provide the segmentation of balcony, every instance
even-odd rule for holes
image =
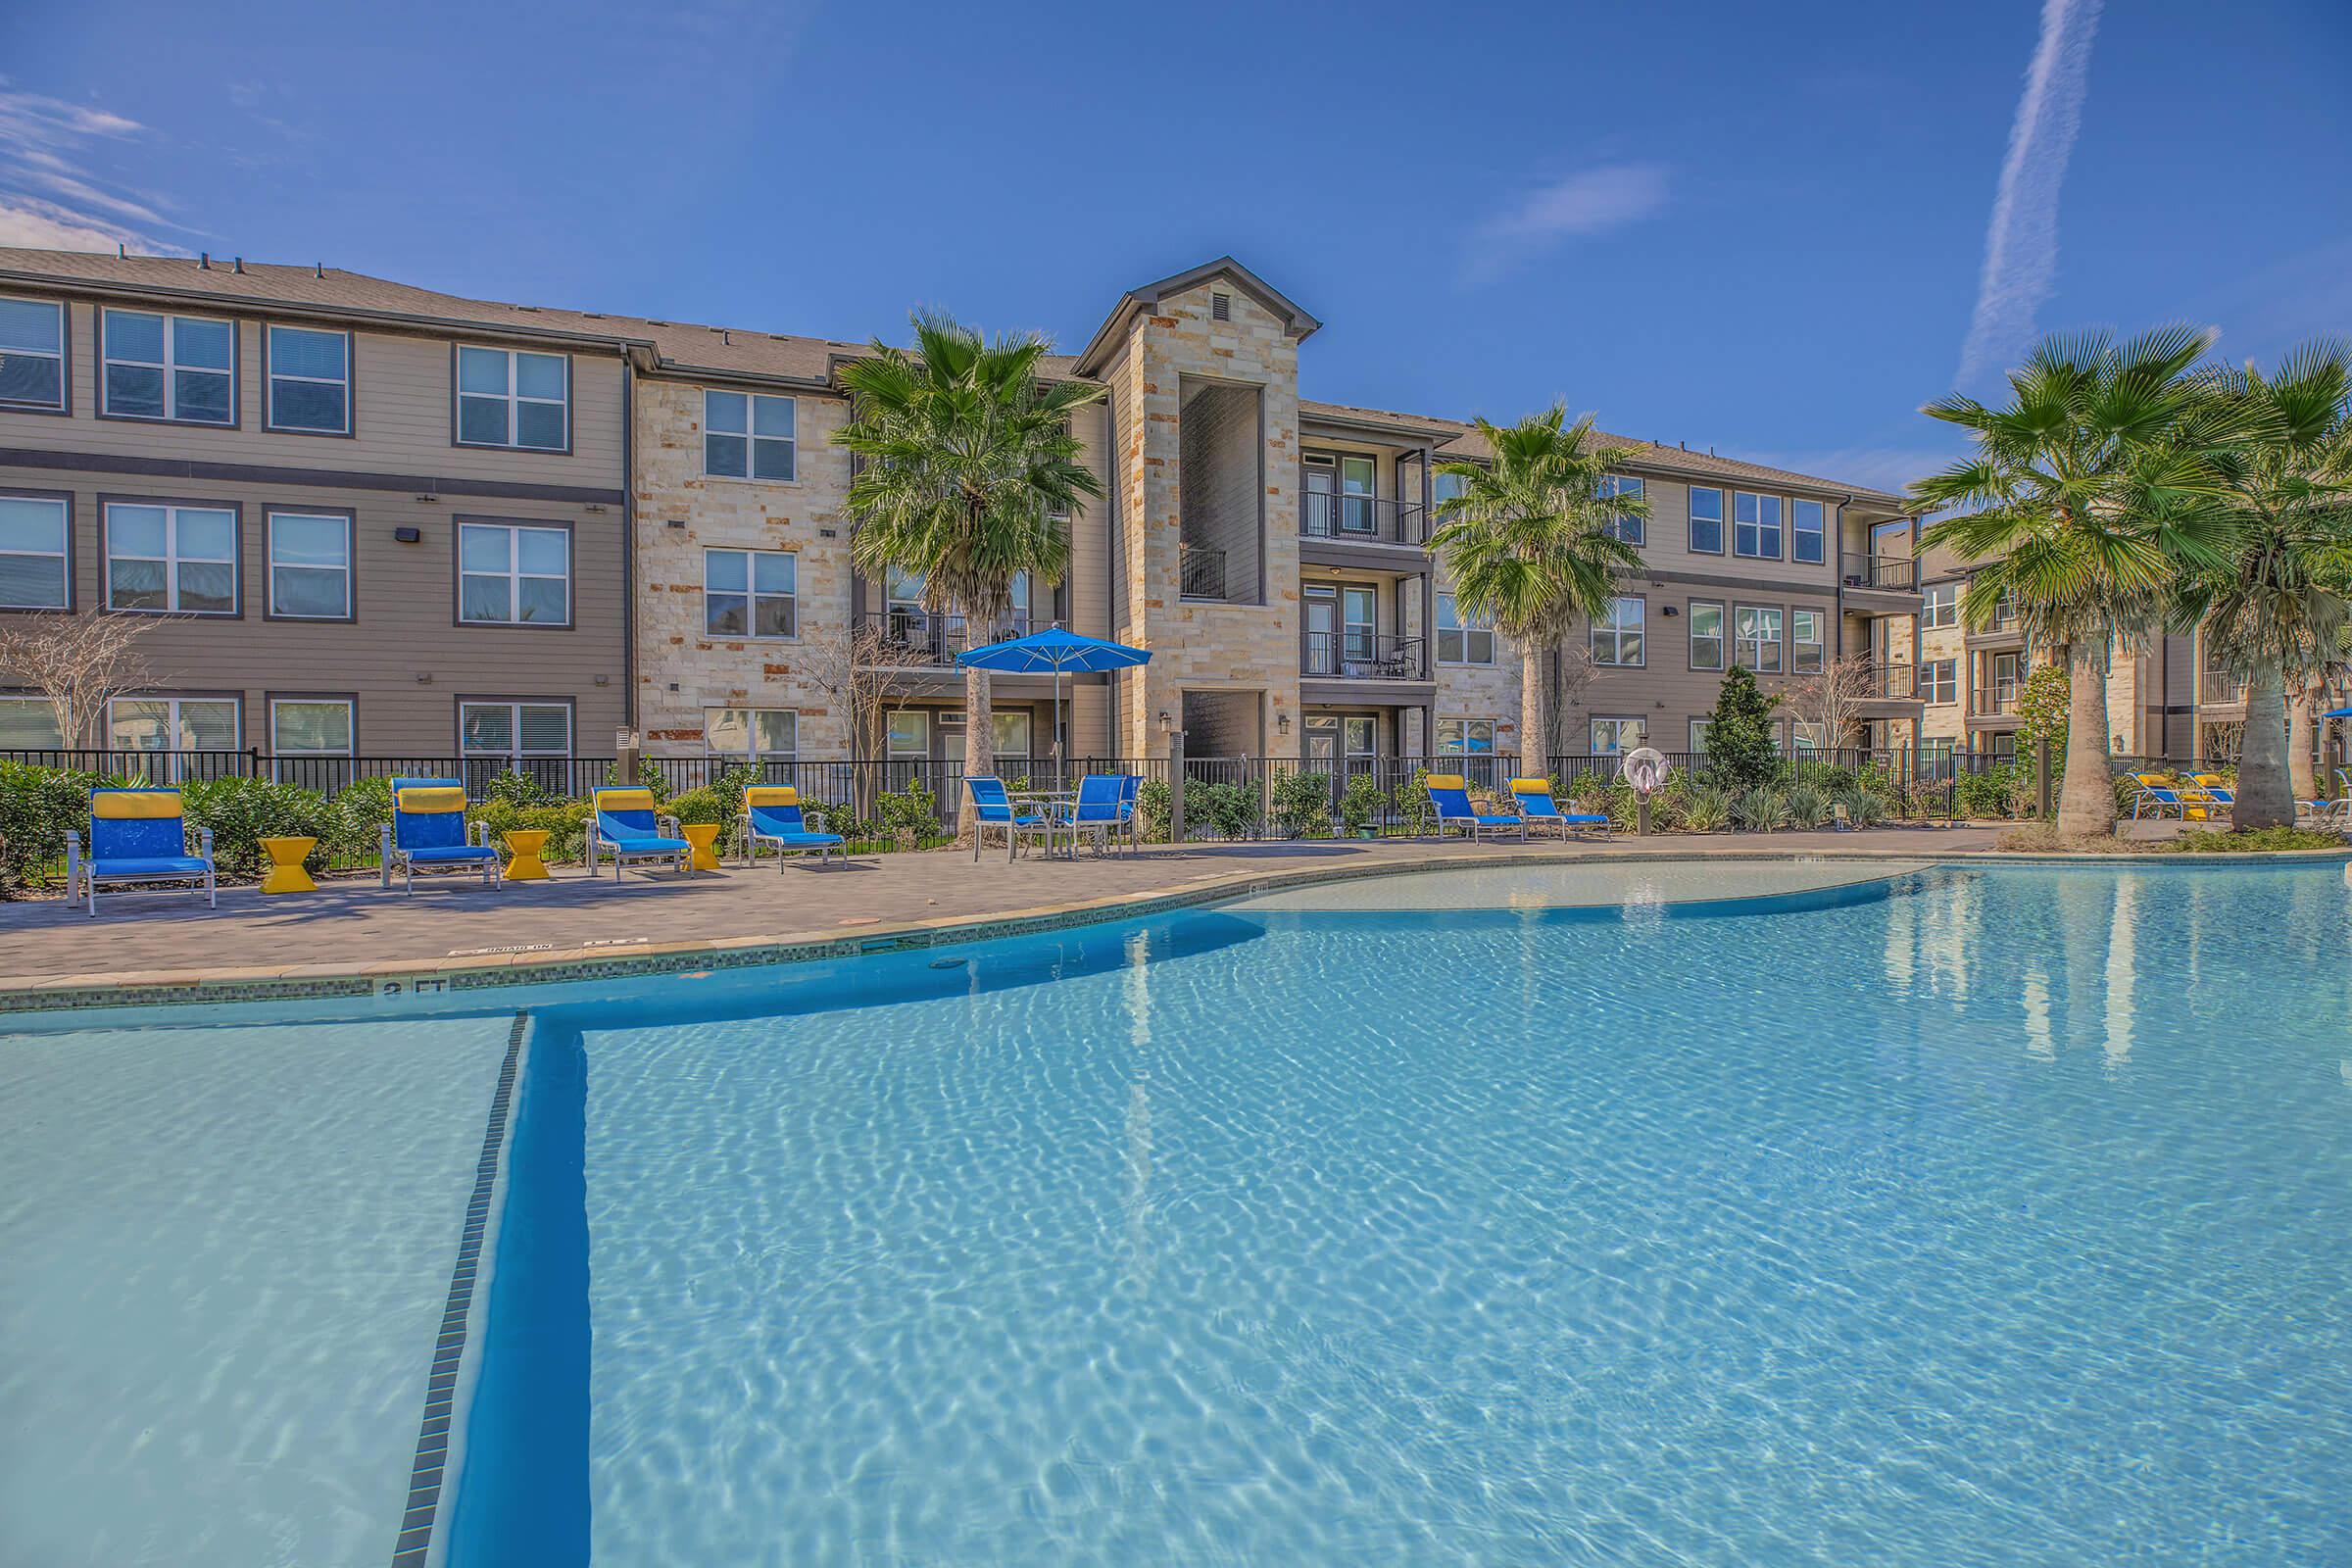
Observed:
[[[858,662],[872,668],[954,668],[959,656],[968,649],[1026,634],[1032,627],[1028,613],[1015,613],[1001,618],[985,635],[973,636],[974,629],[961,614],[935,613],[908,607],[896,607],[884,612],[868,613],[858,618],[855,637]]]
[[[2024,630],[2020,616],[2014,605],[2004,603],[1983,626],[1970,628],[1966,635],[1967,642],[1974,647],[2004,646],[2023,646]]]
[[[1365,631],[1350,630],[1336,632],[1306,632],[1301,635],[1300,673],[1310,679],[1399,681],[1424,681],[1430,679],[1425,641],[1418,637],[1401,637]]]
[[[1307,540],[1398,545],[1420,548],[1428,539],[1427,514],[1421,504],[1364,495],[1310,491],[1301,495],[1300,537]]]
[[[1180,593],[1182,598],[1217,601],[1227,600],[1226,552],[1187,543],[1180,549]]]
[[[1867,672],[1867,683],[1862,694],[1865,700],[1910,702],[1917,698],[1917,668],[1909,664],[1882,664],[1871,666]]]
[[[1844,572],[1839,588],[1840,598],[1847,608],[1863,612],[1903,614],[1916,613],[1921,606],[1917,561],[1908,558],[1868,557]]]

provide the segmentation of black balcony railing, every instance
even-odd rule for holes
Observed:
[[[1429,678],[1424,640],[1356,630],[1331,632],[1306,631],[1301,638],[1301,673],[1309,677],[1392,680],[1416,680]]]
[[[1427,511],[1418,503],[1362,495],[1310,491],[1301,496],[1300,533],[1303,538],[1385,543],[1418,546],[1427,543]]]
[[[931,612],[908,607],[895,607],[887,611],[870,612],[859,618],[857,644],[859,662],[873,667],[953,667],[961,654],[971,648],[1026,634],[1032,627],[1026,612],[1004,616],[991,627],[976,627],[960,614]]]
[[[1870,666],[1865,694],[1872,699],[1905,701],[1914,700],[1917,694],[1916,667],[1908,664],[1882,664]]]
[[[2018,713],[2023,687],[2015,684],[1997,684],[1981,694],[1979,709],[1982,713],[2005,715]]]
[[[1857,568],[1845,573],[1846,586],[1904,592],[1916,591],[1918,587],[1918,562],[1906,558],[1871,557],[1858,564]]]
[[[1226,552],[1185,543],[1180,551],[1180,591],[1182,597],[1192,599],[1223,600],[1227,597],[1225,560]]]

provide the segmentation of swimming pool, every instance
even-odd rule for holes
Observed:
[[[1476,910],[1236,906],[941,952],[640,982],[618,996],[514,992],[529,1019],[445,1530],[451,1563],[2329,1563],[2352,1553],[2352,903],[2342,869],[1939,870],[1742,904]],[[503,1034],[474,1022],[436,1038],[478,1139]],[[373,1019],[307,1026],[313,1045],[406,1062],[409,1025]],[[451,1198],[410,1185],[387,1201],[443,1213]],[[0,1250],[39,1222],[0,1207]]]

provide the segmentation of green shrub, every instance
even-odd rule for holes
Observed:
[[[87,848],[88,793],[94,787],[114,781],[94,772],[53,769],[0,760],[0,894],[12,895],[16,889],[63,877],[66,834],[80,833]]]
[[[1249,838],[1257,828],[1260,818],[1260,802],[1256,789],[1238,783],[1217,782],[1213,783],[1187,783],[1187,816],[1196,815],[1221,837],[1231,840]]]
[[[530,774],[510,770],[491,779],[485,789],[483,798],[485,802],[514,807],[531,807],[555,804],[564,798]],[[608,783],[617,782],[611,775],[616,768],[609,770]]]
[[[1783,774],[1783,760],[1774,744],[1772,714],[1780,700],[1761,691],[1749,669],[1735,664],[1724,677],[1706,733],[1707,771],[1710,781],[1740,797],[1769,785]]]
[[[1797,783],[1787,792],[1785,803],[1787,817],[1790,826],[1800,829],[1818,829],[1831,814],[1831,802],[1825,793],[1809,781]]]
[[[1273,819],[1277,828],[1288,838],[1318,838],[1330,836],[1332,829],[1330,807],[1332,781],[1329,774],[1321,772],[1298,772],[1278,778],[1273,787]]]
[[[1399,782],[1393,793],[1393,801],[1398,819],[1409,834],[1416,837],[1425,836],[1434,817],[1434,808],[1428,796],[1427,783],[1429,771],[1426,767],[1416,766],[1410,779]]]
[[[2347,842],[2344,836],[2335,832],[2286,826],[2241,831],[2184,831],[2167,842],[2130,845],[2130,849],[2183,854],[2254,853],[2342,849]]]
[[[640,756],[636,787],[645,788],[651,793],[658,807],[665,806],[671,791],[667,774],[659,764],[658,760]],[[619,760],[607,765],[605,787],[630,787],[630,782],[622,776]],[[543,792],[542,800],[552,800],[562,798],[551,792]]]
[[[308,836],[319,841],[304,863],[314,871],[326,867],[335,818],[319,792],[255,777],[235,776],[186,782],[181,788],[184,817],[192,825],[212,829],[215,866],[223,877],[258,878],[269,862],[260,842],[263,838]]]
[[[1787,800],[1781,791],[1769,785],[1747,791],[1736,798],[1734,808],[1735,818],[1742,829],[1749,831],[1770,832],[1785,825],[1788,819]]]
[[[549,861],[578,862],[585,858],[585,828],[593,809],[587,802],[567,800],[545,804],[518,805],[493,800],[471,808],[468,821],[483,825],[493,846],[503,847],[505,833],[514,830],[542,830],[550,834],[542,858]]]
[[[1957,778],[1956,791],[1959,816],[1971,819],[1996,819],[2017,815],[2017,794],[2021,771],[2015,763],[2004,763],[1980,772],[1964,772]],[[2032,782],[2029,772],[2025,777],[2025,787],[2030,793]]]
[[[1146,780],[1139,791],[1137,808],[1142,819],[1143,837],[1153,842],[1166,842],[1171,832],[1172,791],[1167,780],[1154,777]]]
[[[1691,785],[1685,793],[1679,805],[1676,825],[1689,832],[1709,833],[1722,831],[1731,821],[1733,804],[1730,795],[1721,788],[1703,782]]]
[[[1877,791],[1856,785],[1838,796],[1837,804],[1844,808],[1849,824],[1857,829],[1876,825],[1887,816],[1887,803]]]
[[[877,801],[878,825],[884,836],[903,847],[914,848],[939,832],[935,793],[913,780],[904,792],[884,792]]]
[[[1341,821],[1349,836],[1355,836],[1376,825],[1385,814],[1389,797],[1370,773],[1357,773],[1349,779],[1340,801]]]
[[[728,824],[740,815],[740,794],[731,797],[723,796],[715,786],[707,785],[671,796],[660,804],[660,813],[672,816],[681,824]]]

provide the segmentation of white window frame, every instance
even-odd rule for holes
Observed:
[[[1948,706],[1958,703],[1958,658],[1923,661],[1920,665],[1922,698],[1925,703],[1935,706]]]
[[[166,770],[172,776],[160,782],[176,782],[181,772],[178,758],[193,751],[196,756],[223,756],[243,753],[243,699],[233,696],[177,696],[167,693],[124,694],[108,702],[105,716],[104,750],[144,755],[165,754],[174,759]],[[230,708],[235,741],[228,749],[213,750],[184,748],[175,744],[160,748],[137,748],[118,744],[115,733],[115,708],[122,703],[163,704],[166,708],[169,738],[176,744],[182,728],[184,707],[190,704],[225,705]]]
[[[1725,532],[1728,522],[1725,491],[1722,487],[1693,485],[1687,488],[1686,509],[1689,529],[1688,546],[1690,553],[1719,556],[1726,554],[1727,544]],[[1714,530],[1715,542],[1712,547],[1699,545],[1694,529],[1702,522],[1710,523]],[[1714,514],[1712,517],[1700,517],[1695,499],[1701,495],[1714,497]]]
[[[757,763],[771,760],[790,762],[798,760],[799,711],[793,709],[724,706],[704,710],[705,756],[710,759]],[[746,749],[742,752],[718,750],[710,741],[714,720],[728,713],[743,714]],[[758,717],[764,715],[789,715],[792,744],[789,749],[766,751],[760,750]]]
[[[1687,664],[1691,671],[1721,673],[1727,668],[1727,656],[1730,646],[1728,631],[1729,612],[1724,601],[1689,601],[1685,612],[1690,623],[1687,638]],[[1716,622],[1713,639],[1715,650],[1713,663],[1699,663],[1696,653],[1698,613],[1702,610],[1713,611]]]
[[[1437,655],[1439,662],[1471,665],[1491,665],[1494,663],[1494,633],[1490,619],[1464,618],[1456,594],[1442,590],[1435,595],[1435,616],[1437,623]],[[1473,654],[1482,637],[1485,651],[1483,658]],[[1449,638],[1453,652],[1448,655]]]
[[[1819,723],[1791,718],[1788,725],[1788,744],[1791,754],[1822,753],[1831,750],[1827,743],[1827,726]]]
[[[1734,609],[1734,657],[1736,662],[1757,674],[1778,674],[1784,670],[1786,659],[1783,638],[1786,624],[1781,607],[1738,605]],[[1753,635],[1740,623],[1743,616],[1755,616]],[[1768,665],[1763,662],[1762,655],[1765,648],[1771,651],[1772,662]],[[1770,636],[1763,634],[1767,616],[1771,627]]]
[[[454,445],[483,449],[564,454],[571,450],[571,360],[567,354],[498,347],[484,344],[461,343],[455,345],[452,383],[452,433]],[[523,395],[517,391],[519,355],[552,360],[563,367],[564,392],[560,399]],[[519,442],[519,407],[524,404],[561,407],[563,414],[563,441],[554,447]],[[506,439],[493,443],[465,436],[464,407],[467,399],[504,403]],[[497,355],[506,359],[506,380],[504,393],[465,391],[463,368],[467,353]]]
[[[457,554],[456,610],[459,624],[472,626],[516,626],[546,629],[568,629],[574,623],[573,565],[571,530],[560,524],[461,519],[454,542]],[[520,617],[520,586],[525,580],[557,580],[550,573],[522,571],[519,534],[526,532],[546,532],[562,537],[564,547],[564,615],[561,621],[526,620]],[[509,534],[508,566],[505,574],[467,570],[465,565],[465,537],[468,530],[499,531]],[[494,578],[502,575],[508,584],[509,615],[504,619],[466,614],[464,585],[466,577]]]
[[[241,521],[236,507],[125,499],[105,502],[104,559],[101,564],[105,575],[103,602],[110,612],[132,614],[177,614],[215,618],[235,618],[242,614]],[[160,561],[165,567],[166,605],[161,608],[120,606],[115,603],[114,564],[119,561]],[[228,610],[181,610],[179,568],[184,560],[196,564],[226,564],[231,567],[230,604]],[[165,555],[160,558],[119,554],[113,515],[119,507],[161,511],[165,515]],[[217,558],[183,557],[179,550],[179,526],[182,514],[206,514],[226,516],[230,524],[230,555],[224,562]]]
[[[1955,582],[1930,583],[1923,590],[1922,626],[1927,629],[1945,628],[1957,624],[1958,611],[1959,584]]]
[[[178,423],[214,428],[232,428],[237,426],[241,397],[240,335],[235,319],[181,313],[101,307],[97,326],[99,338],[99,383],[96,400],[103,417],[157,423]],[[161,370],[165,413],[157,415],[119,412],[113,408],[107,368],[116,366]],[[226,419],[185,417],[178,411],[176,376],[182,368],[194,373],[213,375],[225,373],[230,381]],[[157,317],[164,324],[163,362],[118,358],[112,354],[108,323],[117,317]],[[177,335],[183,320],[227,327],[229,336],[229,363],[225,369],[211,366],[180,366],[177,359]]]
[[[461,699],[458,705],[458,744],[461,760],[500,759],[515,765],[529,760],[571,758],[576,715],[570,703],[549,700],[488,698],[484,699]],[[466,718],[469,710],[501,709],[510,714],[512,744],[507,748],[495,750],[468,747],[466,738]],[[561,749],[529,749],[523,745],[524,728],[521,715],[524,710],[547,710],[564,713],[564,742]]]
[[[1733,501],[1733,555],[1738,558],[1778,561],[1784,559],[1786,544],[1787,508],[1779,495],[1735,490]],[[1741,503],[1754,502],[1753,517],[1741,518]],[[1773,548],[1768,552],[1763,548],[1766,529],[1770,530]],[[1763,518],[1768,502],[1775,519],[1767,524]],[[1744,537],[1752,537],[1755,549],[1744,548]]]
[[[1438,755],[1450,756],[1491,757],[1494,755],[1495,733],[1499,721],[1493,718],[1477,718],[1457,716],[1440,716],[1436,724],[1437,734],[1442,737],[1447,724],[1458,726],[1458,743],[1449,747],[1445,745],[1441,739],[1436,749]],[[1470,731],[1476,728],[1483,728],[1488,743],[1487,751],[1481,752],[1469,749]]]
[[[264,324],[264,361],[266,371],[264,425],[269,431],[331,435],[351,435],[355,424],[353,374],[356,340],[353,332],[301,324],[272,322]],[[341,337],[344,342],[344,374],[340,379],[292,373],[279,368],[273,336],[282,331],[310,333],[321,337]],[[338,427],[289,423],[279,421],[274,397],[279,381],[337,387],[343,392],[343,423]]]
[[[1646,743],[1646,720],[1639,716],[1594,714],[1591,717],[1589,725],[1589,755],[1621,757]],[[1617,740],[1615,748],[1603,749],[1601,737],[1604,726],[1610,727]],[[1630,746],[1625,743],[1629,726],[1635,743]]]
[[[1815,675],[1825,672],[1827,656],[1824,612],[1818,610],[1792,607],[1788,616],[1788,656],[1790,673],[1800,675]],[[1814,634],[1809,640],[1800,636],[1798,628],[1809,620]],[[1805,652],[1808,648],[1813,652],[1809,663]]]
[[[350,698],[328,697],[274,696],[269,699],[269,741],[275,773],[274,760],[280,758],[349,758],[356,755],[356,701]],[[340,708],[345,710],[346,744],[339,750],[317,750],[286,747],[279,739],[279,710],[290,706]]]
[[[57,509],[60,548],[54,552],[12,549],[0,543],[0,557],[44,561],[54,560],[59,564],[60,599],[52,604],[0,604],[0,610],[66,612],[71,610],[74,595],[72,504],[66,498],[53,495],[0,492],[0,501],[36,504]]]
[[[788,484],[797,482],[797,397],[758,393],[707,386],[704,390],[704,476],[760,484]],[[712,466],[710,446],[714,436],[737,438],[744,443],[744,467],[742,472],[728,472]],[[718,431],[710,415],[713,398],[731,398],[743,401],[744,428],[740,431]],[[783,436],[758,434],[760,406],[764,404],[784,406],[793,434]],[[787,471],[781,476],[759,475],[758,448],[783,448]]]
[[[313,513],[294,508],[270,508],[265,513],[265,557],[267,575],[267,613],[271,619],[346,622],[356,618],[353,559],[356,552],[356,528],[351,514],[339,512]],[[281,610],[276,593],[279,564],[275,552],[276,522],[282,517],[337,522],[344,530],[344,557],[340,571],[343,583],[343,607],[339,613],[324,615]],[[314,565],[288,564],[288,570],[320,571],[329,569]]]
[[[1796,564],[1819,564],[1826,563],[1826,506],[1821,501],[1792,497],[1787,510],[1789,560]],[[1802,541],[1809,536],[1814,540],[1812,556],[1803,554]],[[1814,527],[1807,529],[1802,520],[1808,508],[1813,512]]]
[[[58,727],[55,707],[46,698],[16,692],[0,693],[0,710],[13,710],[19,708],[37,710],[46,719],[48,737],[54,737],[37,746],[8,749],[47,752],[67,750],[62,732]]]
[[[36,401],[17,399],[0,400],[0,408],[17,411],[40,411],[64,413],[68,408],[69,382],[67,363],[68,320],[64,302],[18,295],[0,295],[0,301],[11,304],[46,307],[54,313],[57,324],[56,349],[49,349],[0,341],[0,355],[46,360],[54,363],[57,373],[58,395],[54,401]]]
[[[1598,482],[1596,492],[1602,499],[1618,495],[1645,496],[1645,481],[1638,476],[1605,473]],[[1639,547],[1645,545],[1646,520],[1642,517],[1622,517],[1613,521],[1612,530],[1621,541]]]
[[[744,547],[705,547],[704,628],[703,641],[736,642],[740,641],[786,642],[798,641],[797,552],[760,550]],[[740,595],[745,601],[745,632],[737,633],[710,630],[710,599],[715,592],[733,596],[737,591],[712,589],[710,567],[712,558],[723,555],[744,557],[745,586]],[[782,594],[759,590],[756,564],[762,556],[787,561],[794,585],[790,591]],[[781,599],[789,606],[791,630],[781,633],[759,633],[760,602]]]
[[[1608,668],[1642,668],[1646,662],[1646,602],[1643,596],[1614,596],[1604,616],[1593,618],[1589,629],[1589,646],[1591,661],[1596,666]],[[1628,638],[1633,640],[1634,658],[1625,658]],[[1633,606],[1633,617],[1630,626],[1625,617],[1628,605]],[[1604,639],[1609,657],[1603,658]]]
[[[928,761],[932,753],[932,713],[922,709],[899,708],[882,714],[882,739],[885,761]],[[900,719],[912,719],[916,723],[920,739],[919,750],[909,752],[896,748],[891,733],[892,721]]]
[[[1688,719],[1688,740],[1690,753],[1694,756],[1703,756],[1706,751],[1705,737],[1711,725],[1711,717],[1697,716]]]

